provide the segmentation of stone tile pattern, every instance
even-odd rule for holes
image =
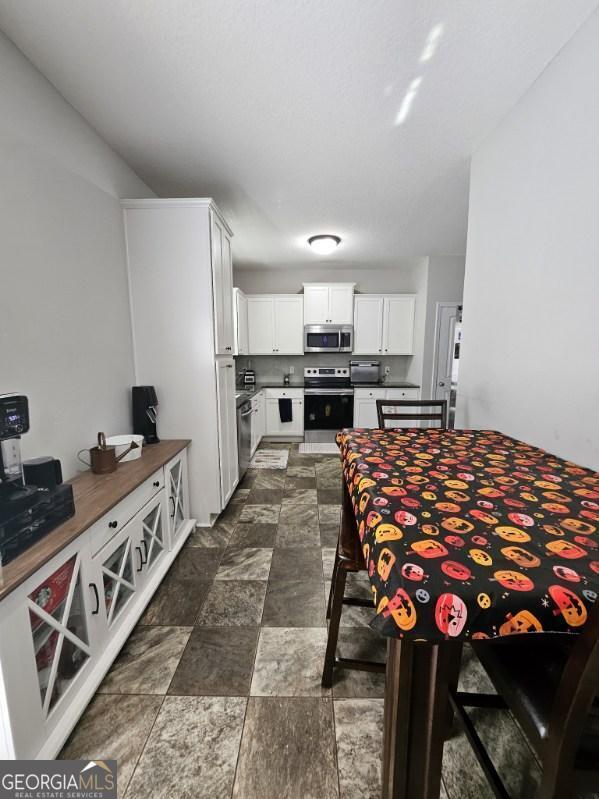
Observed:
[[[194,531],[64,747],[60,758],[118,759],[120,797],[268,798],[379,799],[380,789],[384,676],[362,672],[340,672],[331,692],[321,689],[320,680],[327,632],[325,615],[340,515],[341,466],[336,456],[300,455],[297,445],[290,445],[287,470],[250,470],[214,526]],[[538,765],[510,715],[478,711],[475,721],[514,797],[530,797],[538,778]],[[477,763],[462,736],[456,733],[445,746],[442,798],[446,799],[491,798]],[[385,660],[385,642],[368,628],[370,609],[344,608],[339,648],[346,656]],[[466,647],[463,674],[464,688],[472,691],[488,689],[470,652]],[[347,594],[370,596],[366,575],[349,575]]]

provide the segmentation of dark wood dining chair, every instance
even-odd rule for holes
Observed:
[[[347,524],[343,521],[346,517],[353,521],[353,511],[347,490],[343,487],[343,502],[350,504],[344,511],[338,539],[327,609],[327,618],[329,622],[327,645],[322,681],[324,687],[331,687],[335,668],[361,670],[375,672],[385,672],[385,663],[366,660],[337,657],[336,652],[343,605],[350,605],[374,608],[373,601],[345,595],[346,583],[348,574],[367,570],[355,524]],[[386,419],[405,422],[423,420],[433,420],[441,422],[439,427],[447,427],[447,402],[434,400],[377,400],[378,427],[384,427]],[[386,411],[385,408],[396,407],[416,409],[411,412],[399,413]],[[393,426],[411,426],[406,424]]]
[[[542,775],[536,799],[568,799],[575,796],[576,774],[577,770],[594,772],[595,790],[599,792],[599,628],[599,603],[597,603],[583,631],[578,635],[532,633],[512,636],[508,639],[472,641],[474,651],[497,691],[497,695],[461,693],[450,689],[450,701],[455,714],[469,741],[495,796],[501,799],[509,799],[509,795],[466,711],[467,707],[497,707],[510,710],[534,749],[541,764]]]
[[[447,400],[376,400],[378,423],[379,428],[387,428],[386,422],[391,421],[395,423],[388,427],[413,427],[408,422],[420,421],[439,422],[438,428],[447,428]]]
[[[357,597],[345,596],[346,583],[348,574],[367,570],[355,524],[353,524],[353,510],[347,489],[343,486],[344,509],[339,533],[327,610],[327,617],[329,624],[327,643],[322,679],[323,687],[331,688],[335,668],[350,669],[385,673],[385,663],[353,658],[336,657],[339,630],[343,605],[370,607],[374,612],[374,603],[372,599],[364,599]]]

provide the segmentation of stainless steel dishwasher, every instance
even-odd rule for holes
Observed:
[[[237,429],[238,451],[239,479],[241,480],[249,466],[251,450],[251,422],[252,410],[251,401],[240,397],[237,401]]]

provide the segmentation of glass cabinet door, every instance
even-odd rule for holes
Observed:
[[[167,539],[166,522],[164,517],[162,496],[159,496],[147,506],[146,510],[142,513],[141,524],[142,528],[141,537],[141,542],[143,563],[147,571],[151,570],[153,566],[165,551],[167,551]]]
[[[121,611],[135,593],[136,589],[133,570],[133,548],[130,532],[134,526],[127,525],[121,532],[115,541],[110,544],[108,550],[100,554],[100,565],[102,580],[101,588],[107,623],[109,627],[117,620]]]
[[[168,504],[169,522],[171,537],[171,541],[174,542],[181,530],[187,518],[187,498],[185,494],[186,489],[185,456],[183,455],[166,467],[166,480],[168,495]]]
[[[29,618],[34,647],[37,673],[41,700],[44,716],[48,716],[78,673],[90,657],[89,635],[82,594],[81,575],[81,559],[79,554],[75,554],[57,569],[32,592],[28,596]]]

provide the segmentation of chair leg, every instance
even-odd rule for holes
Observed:
[[[326,688],[332,687],[333,675],[343,601],[347,574],[345,570],[337,567],[332,584],[332,603],[325,659],[322,678],[322,686]]]
[[[326,619],[329,620],[331,616],[333,598],[334,586],[336,581],[339,564],[338,549],[338,545],[335,554],[335,558],[333,572],[331,577],[331,581],[326,614]]]

